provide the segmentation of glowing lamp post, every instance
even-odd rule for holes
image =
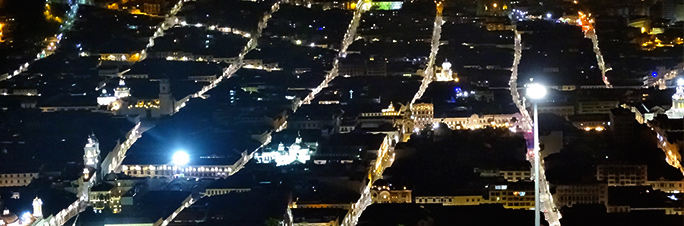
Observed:
[[[186,165],[189,161],[189,155],[184,151],[178,151],[173,155],[172,160],[173,164],[177,166],[181,166]]]
[[[539,153],[540,149],[539,144],[538,118],[538,114],[537,105],[538,101],[544,98],[547,93],[546,87],[537,83],[527,84],[526,92],[526,96],[532,100],[533,104],[533,118],[534,148],[533,152],[534,158],[534,163],[535,193],[535,226],[540,226],[540,197],[539,193],[540,189],[540,181],[539,177],[540,171],[539,169],[540,165],[540,158]]]
[[[176,176],[181,177],[183,176],[182,171],[183,171],[181,167],[185,165],[189,162],[190,158],[188,154],[184,151],[178,151],[173,154],[172,159],[173,167],[174,171],[178,169],[178,172],[174,172],[174,177]]]

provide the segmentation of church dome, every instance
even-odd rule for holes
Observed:
[[[5,209],[0,217],[0,222],[1,220],[3,224],[4,222],[4,225],[8,225],[18,221],[18,216],[15,214],[9,212],[9,210]]]

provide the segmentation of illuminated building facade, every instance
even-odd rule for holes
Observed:
[[[426,125],[430,125],[433,123],[434,111],[434,105],[431,103],[416,103],[411,106],[411,118],[413,119],[415,127],[420,129],[425,128]]]
[[[458,78],[453,75],[455,75],[452,70],[451,68],[452,64],[446,60],[442,63],[442,65],[438,69],[439,72],[436,73],[436,80],[439,81],[452,81],[459,82]]]
[[[141,54],[139,53],[103,53],[105,54],[100,54],[100,56],[99,60],[102,61],[115,61],[132,62],[136,62],[141,60]]]
[[[170,83],[168,79],[161,79],[159,82],[159,91],[158,98],[138,98],[130,95],[130,89],[124,86],[117,87],[115,90],[115,97],[117,97],[116,101],[111,102],[108,107],[115,115],[138,115],[149,118],[155,118],[172,115],[175,113],[176,103],[172,95],[170,88]]]
[[[679,119],[684,118],[684,81],[679,80],[677,83],[676,93],[672,96],[672,107],[664,113],[671,119]]]
[[[504,178],[507,182],[532,181],[531,175],[531,171],[528,166],[527,169],[511,169],[507,170],[491,169],[480,169],[476,168],[475,171],[479,173],[481,177],[493,177]]]
[[[155,165],[122,165],[122,172],[126,175],[134,177],[161,177],[168,178],[181,177],[204,178],[225,178],[234,173],[235,165],[218,165],[184,166],[177,166],[165,164],[159,164]]]
[[[373,203],[412,203],[412,191],[404,187],[401,189],[392,188],[391,185],[384,180],[380,179],[380,180],[375,181],[370,190]]]
[[[179,166],[172,163],[162,164],[126,164],[125,162],[121,165],[121,169],[124,174],[133,177],[149,177],[172,178],[184,177],[193,178],[212,178],[214,179],[225,178],[231,175],[252,159],[252,154],[249,154],[248,151],[243,151],[239,159],[232,164],[221,163],[222,160],[216,161],[216,159],[201,157],[198,159],[190,160],[189,164]]]
[[[38,177],[38,172],[24,172],[16,173],[12,172],[8,172],[6,173],[0,173],[0,187],[18,187],[25,186],[29,185],[32,181],[34,179]]]
[[[515,126],[519,121],[522,117],[519,112],[514,114],[504,114],[482,115],[474,114],[469,117],[456,117],[434,118],[433,121],[435,123],[444,123],[448,125],[451,129],[477,129],[486,127],[503,128],[507,128]]]
[[[83,157],[84,163],[86,167],[90,167],[96,169],[98,168],[100,152],[99,146],[99,142],[93,133],[88,137],[88,141],[86,144],[84,148],[84,155]]]
[[[403,1],[371,1],[370,4],[369,10],[397,10],[401,9],[403,5]],[[355,10],[356,8],[356,2],[351,2],[346,4],[348,10]]]
[[[446,196],[415,196],[415,203],[422,204],[441,204],[445,206],[470,206],[484,204],[488,203],[489,201],[483,198],[482,195],[450,195]]]
[[[498,203],[503,204],[504,208],[511,209],[521,209],[528,210],[533,209],[535,205],[534,196],[535,195],[533,183],[529,182],[521,182],[517,183],[511,183],[505,184],[489,185],[489,199],[488,203]]]
[[[646,184],[651,186],[654,190],[659,190],[663,192],[670,193],[684,193],[684,181],[665,180],[664,178],[659,179],[661,180],[651,181],[647,181]]]
[[[287,148],[287,150],[282,142],[278,144],[277,150],[263,150],[257,151],[254,155],[254,159],[259,163],[263,164],[276,163],[277,166],[281,166],[296,163],[305,163],[311,159],[311,153],[309,147],[302,143],[302,139],[300,135],[298,135],[294,143]]]
[[[501,114],[481,115],[475,114],[465,117],[454,116],[436,117],[434,115],[434,105],[430,103],[418,103],[411,106],[411,118],[414,122],[416,128],[420,129],[425,128],[425,125],[432,125],[435,123],[444,123],[450,127],[448,128],[457,130],[464,129],[477,129],[486,127],[503,128],[510,128],[516,126],[522,117],[520,113],[508,114]]]
[[[43,203],[41,199],[37,197],[36,196],[32,202],[33,212],[33,217],[40,218],[44,217],[43,216],[42,207]]]
[[[0,199],[0,209],[2,209],[0,216],[0,226],[15,226],[38,225],[48,225],[46,220],[43,219],[42,206],[42,200],[37,197],[32,202],[33,209],[33,213],[29,212],[25,212],[19,216],[12,212],[8,209],[3,206],[3,203]],[[48,218],[53,218],[53,215]]]

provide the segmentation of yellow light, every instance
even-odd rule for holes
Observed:
[[[585,127],[584,130],[586,131],[590,131],[591,129],[591,127]]]
[[[603,131],[604,129],[604,127],[600,126],[598,126],[594,129],[597,131]]]
[[[496,2],[495,4],[494,2],[493,7],[496,8],[497,6]]]
[[[645,27],[641,27],[641,33],[646,33],[646,28]]]

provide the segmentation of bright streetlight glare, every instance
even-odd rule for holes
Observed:
[[[679,78],[677,81],[677,86],[684,86],[684,79],[683,78]]]
[[[176,165],[184,165],[188,163],[190,159],[189,160],[189,155],[184,151],[178,151],[173,155],[172,160],[172,162]]]
[[[526,96],[530,98],[531,99],[543,99],[546,94],[547,94],[547,90],[546,87],[540,84],[536,83],[531,83],[533,84],[528,84],[526,90]]]

